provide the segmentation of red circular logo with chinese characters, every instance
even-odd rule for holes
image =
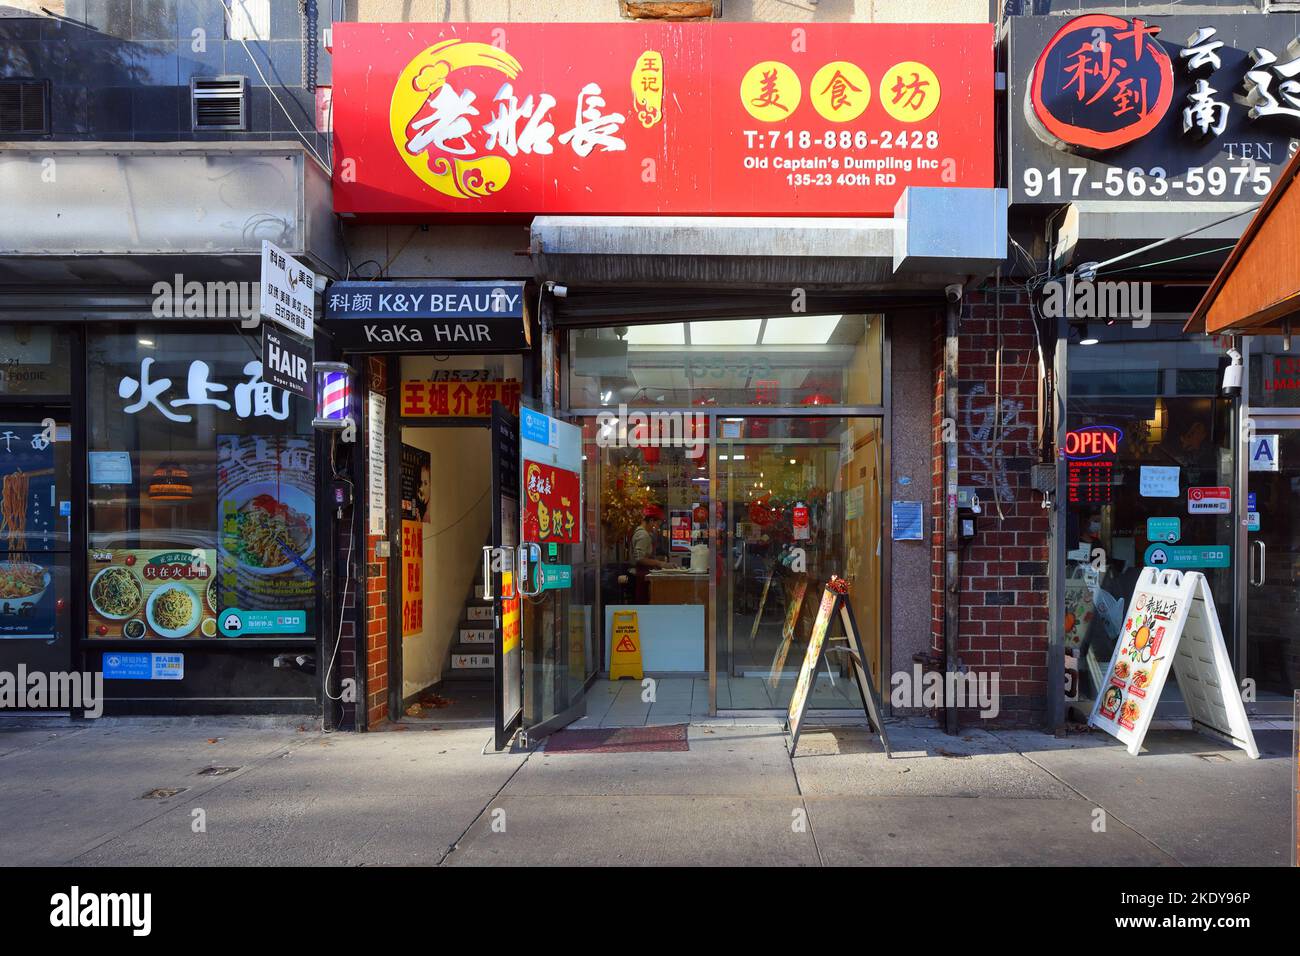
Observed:
[[[1165,117],[1173,97],[1173,72],[1171,59],[1156,38],[1161,29],[1137,17],[1131,21],[1104,14],[1092,14],[1074,18],[1056,32],[1037,59],[1030,81],[1030,94],[1025,113],[1038,134],[1060,148],[1078,148],[1101,151],[1110,150],[1135,141],[1150,132]]]

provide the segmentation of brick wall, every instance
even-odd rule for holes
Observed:
[[[388,559],[375,556],[375,545],[385,536],[370,533],[367,528],[366,543],[366,678],[366,707],[368,726],[372,727],[388,718]],[[386,395],[389,389],[384,358],[371,356],[367,370],[368,390]]]
[[[1042,723],[1046,707],[1048,618],[1048,515],[1030,484],[1030,466],[1037,461],[1037,417],[1040,385],[1033,327],[1025,294],[1005,288],[999,297],[996,291],[968,293],[964,302],[960,328],[957,434],[959,485],[975,487],[982,503],[975,539],[959,546],[959,659],[966,668],[999,674],[1000,724],[1025,725]],[[943,651],[943,574],[942,443],[936,439],[934,479],[936,514],[933,548],[935,651]],[[943,326],[940,318],[936,328],[935,399],[934,423],[940,439],[943,419]],[[962,713],[963,724],[979,720],[974,710]],[[1001,350],[1000,386],[998,370],[999,346]]]

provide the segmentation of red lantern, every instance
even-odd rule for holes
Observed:
[[[832,425],[832,421],[828,419],[810,419],[804,422],[804,431],[807,436],[815,438],[823,438],[829,431]],[[817,392],[804,398],[800,404],[806,407],[813,407],[836,404],[833,396],[821,392]]]

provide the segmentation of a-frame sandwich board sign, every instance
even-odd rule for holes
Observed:
[[[852,608],[847,598],[847,586],[841,579],[833,579],[825,588],[803,662],[789,706],[788,723],[792,737],[791,754],[796,750],[807,707],[808,698],[819,667],[826,654],[847,654],[854,679],[860,694],[865,712],[874,730],[879,734],[886,754],[891,753],[888,737],[880,715],[881,705],[871,679]],[[838,611],[845,633],[844,637],[828,639],[829,629]]]
[[[1252,759],[1259,756],[1223,636],[1210,588],[1202,573],[1147,567],[1140,574],[1120,635],[1089,718],[1089,725],[1110,733],[1126,745],[1130,754],[1138,755],[1170,672],[1174,674],[1195,730],[1245,750]]]

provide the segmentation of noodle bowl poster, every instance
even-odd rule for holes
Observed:
[[[210,549],[90,549],[88,565],[90,579],[88,609],[88,634],[91,638],[128,639],[159,638],[209,638],[217,635],[214,564],[215,552]]]
[[[259,616],[258,634],[302,633],[301,624],[314,603],[316,531],[313,483],[314,457],[309,438],[292,436],[220,435],[218,441],[217,499],[218,517],[218,587],[222,617],[229,610],[295,612],[299,614]]]
[[[0,551],[15,551],[49,548],[55,530],[56,508],[54,445],[45,437],[45,429],[39,424],[0,423],[0,480],[3,484],[3,510],[0,514]]]
[[[51,545],[55,527],[57,503],[56,498],[54,449],[41,426],[28,423],[0,423],[0,482],[3,486],[2,508],[0,512],[0,638],[55,638],[56,596],[54,569],[32,560],[33,555],[20,552],[47,550]]]

